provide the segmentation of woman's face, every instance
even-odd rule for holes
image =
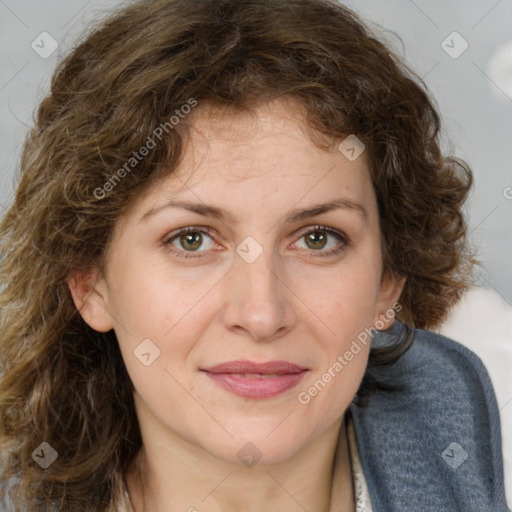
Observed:
[[[293,114],[290,104],[281,101],[257,110],[256,116],[229,114],[213,117],[197,111],[185,157],[178,170],[141,197],[117,225],[108,255],[106,276],[100,280],[81,313],[91,326],[101,332],[114,328],[133,387],[140,427],[164,438],[184,441],[224,460],[237,463],[248,450],[263,463],[279,462],[292,456],[339,421],[357,391],[367,364],[369,346],[354,340],[388,312],[399,296],[402,282],[390,278],[381,282],[382,269],[378,209],[364,152],[352,162],[353,151],[325,151],[315,146],[304,131],[304,121]],[[215,365],[237,361],[260,363],[285,362],[298,367],[282,365],[254,368],[232,365],[213,373]],[[335,201],[338,207],[303,214],[299,212]],[[178,234],[184,228],[190,229],[189,234]]]

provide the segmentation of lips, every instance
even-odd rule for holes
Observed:
[[[297,373],[307,369],[298,365],[285,361],[272,361],[264,363],[257,363],[249,361],[238,360],[220,364],[204,369],[205,371],[216,374],[222,373],[227,374],[240,374],[279,375]]]
[[[272,398],[296,386],[308,371],[308,369],[286,361],[272,361],[265,363],[256,363],[249,361],[232,361],[210,367],[202,370],[206,375],[223,388],[243,398],[257,399]]]

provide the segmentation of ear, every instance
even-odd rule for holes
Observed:
[[[112,329],[114,325],[113,319],[108,311],[108,299],[106,283],[103,278],[99,279],[99,271],[95,269],[88,272],[78,272],[69,277],[67,281],[69,286],[74,303],[83,319],[90,327],[100,332],[106,332]]]
[[[375,311],[375,316],[373,320],[373,325],[379,330],[387,330],[393,325],[394,321],[395,310],[393,306],[398,303],[401,294],[406,281],[406,278],[390,272],[386,272],[381,281],[381,286],[379,292],[377,304]],[[396,311],[401,310],[397,307]]]

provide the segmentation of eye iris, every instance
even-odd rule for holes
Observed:
[[[306,235],[306,242],[309,247],[310,245],[310,248],[315,249],[321,249],[325,247],[326,241],[326,234],[317,230]],[[320,246],[314,245],[320,242]],[[310,242],[312,242],[313,246],[311,247]]]
[[[203,239],[201,231],[187,231],[179,235],[179,241],[182,248],[189,252],[196,251],[202,245]],[[325,248],[327,241],[327,232],[320,230],[312,231],[304,235],[307,244],[310,249],[319,250]]]
[[[181,235],[180,238],[180,242],[183,248],[187,249],[188,248],[194,250],[200,247],[202,243],[202,237],[201,233],[197,232],[194,232],[190,233],[186,233]],[[188,242],[192,242],[192,246],[187,246]],[[197,240],[194,244],[193,240],[195,239]]]

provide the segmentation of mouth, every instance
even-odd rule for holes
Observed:
[[[309,370],[298,365],[285,361],[272,361],[265,363],[256,363],[249,361],[232,361],[204,369],[201,369],[207,376],[224,389],[244,398],[253,399],[265,399],[275,397],[296,386],[304,377]]]
[[[296,373],[308,369],[299,365],[286,361],[278,360],[261,363],[257,363],[246,360],[236,360],[234,361],[226,362],[202,369],[205,371],[216,374],[221,373],[257,375],[279,375]]]
[[[270,361],[266,363],[255,363],[251,361],[232,361],[205,368],[200,370],[222,388],[240,397],[258,400],[275,397],[296,386],[304,377],[309,370],[301,366],[285,361]]]

